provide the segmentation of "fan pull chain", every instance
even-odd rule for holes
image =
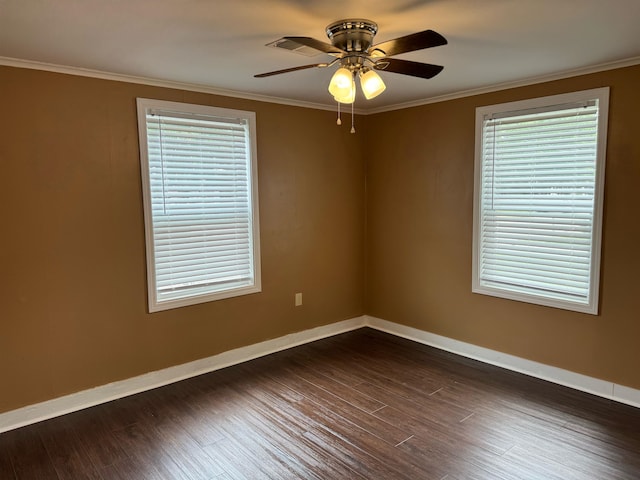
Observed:
[[[342,122],[340,116],[340,102],[337,102],[337,113],[338,117],[337,118],[337,122],[336,122],[338,126],[342,125]]]
[[[352,113],[351,117],[352,123],[350,133],[354,134],[355,133],[354,116],[354,106],[355,102],[352,102],[351,105],[351,113]]]

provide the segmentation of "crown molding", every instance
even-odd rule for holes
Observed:
[[[622,60],[569,70],[546,75],[538,76],[516,81],[500,83],[474,89],[470,89],[408,102],[366,110],[365,114],[370,115],[420,106],[452,100],[504,90],[508,89],[521,87],[558,80],[610,70],[633,66],[640,64],[640,56]]]
[[[328,111],[334,111],[336,106],[324,104],[243,92],[206,86],[202,85],[107,72],[103,71],[0,56],[0,66],[6,66],[38,70],[130,83],[176,89],[270,103]],[[368,109],[356,108],[355,113],[359,115],[370,115],[426,105],[504,90],[526,86],[637,65],[640,64],[640,56],[541,76],[532,77],[521,80],[495,84],[480,88],[464,90],[403,103]]]
[[[110,72],[27,60],[0,56],[0,66],[5,66],[45,71],[70,75],[80,76],[122,82],[175,89],[248,100],[321,110],[333,111],[337,108],[332,105],[283,98],[212,87],[196,84],[114,73]],[[355,113],[361,115],[367,112],[356,108]]]

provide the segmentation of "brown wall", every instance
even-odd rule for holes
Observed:
[[[640,207],[640,139],[637,113],[640,108],[640,65],[611,71],[380,114],[367,118],[369,133],[375,135],[377,148],[370,150],[367,167],[367,265],[366,312],[371,315],[466,342],[640,389],[640,222],[637,217]],[[611,86],[606,175],[600,315],[594,316],[485,296],[471,293],[471,270],[475,107],[592,88]]]
[[[0,66],[0,172],[1,263],[0,314],[0,412],[244,346],[363,314],[364,168],[357,137],[335,126],[335,113],[140,85]],[[256,111],[257,117],[259,187],[263,293],[151,314],[146,313],[145,253],[135,97],[162,99]],[[304,293],[304,306],[294,308],[294,292]]]
[[[633,215],[640,210],[640,138],[635,114],[640,107],[640,66],[359,118],[357,136],[335,126],[335,113],[182,91],[0,66],[0,96],[4,110],[0,118],[0,217],[4,221],[0,243],[2,271],[0,294],[0,412],[281,336],[367,313],[391,321],[640,389],[640,350],[636,347],[640,332],[640,224]],[[471,294],[472,205],[475,107],[485,105],[603,86],[611,86],[600,316],[593,316]],[[151,314],[146,313],[144,237],[135,102],[137,96],[257,111],[257,121],[263,293]],[[295,309],[292,296],[304,292],[304,305]]]

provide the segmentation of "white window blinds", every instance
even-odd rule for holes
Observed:
[[[474,291],[597,314],[597,278],[599,271],[600,226],[602,187],[598,177],[603,175],[604,157],[600,158],[599,142],[605,142],[599,135],[601,123],[601,100],[597,97],[557,104],[558,98],[550,97],[550,104],[507,111],[484,111],[481,116],[481,145],[476,183],[476,203]]]
[[[252,137],[252,116],[242,112],[139,99],[140,115],[144,116],[146,149],[143,170],[146,176],[147,257],[153,257],[148,266],[151,311],[259,291],[259,273],[257,253],[257,214],[253,188],[255,167]]]

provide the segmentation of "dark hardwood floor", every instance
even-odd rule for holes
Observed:
[[[640,479],[640,410],[460,357],[369,329],[361,329],[181,382],[9,432],[0,435],[0,479],[218,479],[493,479]]]

